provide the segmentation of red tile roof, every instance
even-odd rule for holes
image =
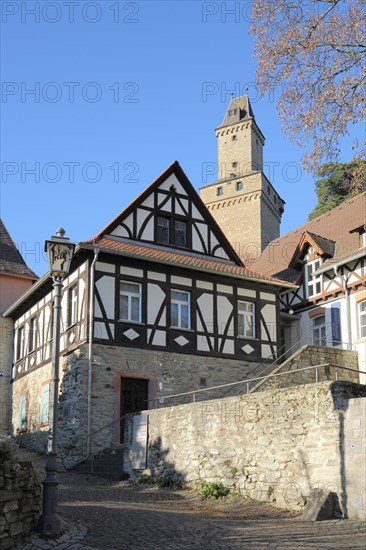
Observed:
[[[284,282],[279,279],[264,275],[254,270],[225,261],[207,259],[180,253],[175,251],[169,251],[154,247],[146,246],[130,242],[124,242],[104,237],[96,241],[93,245],[88,241],[80,244],[81,248],[97,248],[103,251],[114,254],[146,260],[181,266],[200,271],[207,271],[240,278],[261,281],[278,285],[284,284],[286,287],[291,286],[288,282]]]
[[[274,275],[290,281],[297,278],[298,272],[289,268],[290,262],[302,236],[305,231],[310,232],[319,237],[336,242],[334,255],[324,262],[324,266],[329,265],[352,256],[360,251],[359,233],[353,230],[366,226],[366,192],[361,194],[318,217],[300,226],[279,238],[272,241],[263,252],[259,259],[253,264],[256,269],[268,275]]]

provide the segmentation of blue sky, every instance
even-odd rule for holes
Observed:
[[[250,2],[149,1],[61,1],[19,2],[2,0],[2,13],[1,184],[1,216],[29,266],[40,276],[47,268],[43,250],[44,242],[62,225],[73,242],[91,238],[175,160],[179,162],[196,188],[213,180],[206,173],[206,165],[217,161],[217,147],[214,128],[222,122],[230,97],[230,90],[241,96],[247,87],[258,124],[266,138],[265,155],[266,173],[286,203],[281,230],[282,235],[304,221],[315,204],[314,178],[300,170],[300,153],[282,132],[273,94],[268,94],[260,102],[255,84],[255,65],[252,40],[248,32],[250,17]],[[342,160],[351,160],[351,149],[344,147]]]

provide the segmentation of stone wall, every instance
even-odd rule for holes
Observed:
[[[31,530],[35,527],[41,511],[41,487],[33,469],[31,463],[23,462],[16,464],[0,464],[0,549],[5,550],[12,548],[20,538],[29,534]]]
[[[275,368],[271,365],[262,365],[252,370],[249,377],[264,376],[268,374],[283,373],[287,371],[293,371],[313,365],[322,365],[327,364],[331,366],[320,367],[315,372],[315,369],[304,370],[301,372],[295,372],[263,380],[259,382],[253,382],[250,387],[252,391],[281,388],[302,384],[309,384],[324,381],[330,381],[335,380],[336,374],[334,366],[345,367],[354,370],[350,371],[339,368],[337,371],[338,380],[349,381],[359,383],[359,373],[354,371],[358,371],[358,353],[354,351],[321,346],[305,345],[279,366]]]
[[[106,448],[120,445],[120,409],[121,377],[142,378],[149,380],[149,407],[192,402],[192,395],[166,400],[163,404],[162,399],[169,395],[221,384],[242,380],[253,367],[253,363],[242,361],[137,349],[94,344],[93,349],[91,407],[91,430],[94,435],[90,439],[91,453],[96,453]],[[88,345],[84,344],[67,356],[61,357],[60,372],[60,390],[58,424],[59,432],[58,445],[59,457],[63,465],[67,467],[86,457],[87,448],[88,397]],[[28,421],[27,432],[21,435],[22,443],[39,451],[45,450],[48,426],[39,423],[41,385],[51,378],[51,364],[47,364],[14,382],[13,387],[13,431],[16,435],[19,424],[19,404],[21,395],[28,392]],[[229,392],[227,388],[206,393],[207,397],[221,397]]]
[[[330,489],[338,494],[343,512],[350,517],[356,517],[356,503],[366,495],[366,485],[357,472],[356,464],[358,455],[343,451],[357,441],[357,450],[365,446],[365,432],[361,426],[356,408],[365,406],[366,387],[348,382],[323,382],[318,384],[300,386],[198,403],[148,411],[149,423],[148,472],[156,479],[162,477],[181,482],[197,488],[202,481],[221,481],[231,489],[247,497],[272,503],[280,507],[297,510],[302,509],[312,488]],[[126,446],[124,456],[124,468],[134,478],[142,472],[131,470],[131,416],[126,429]]]

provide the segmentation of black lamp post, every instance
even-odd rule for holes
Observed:
[[[52,236],[50,240],[45,242],[45,250],[47,254],[49,265],[50,275],[53,279],[54,295],[54,299],[53,314],[54,324],[52,328],[53,342],[52,351],[52,366],[49,419],[48,454],[45,470],[46,470],[46,477],[43,482],[43,508],[42,515],[40,519],[40,530],[42,534],[55,535],[60,532],[60,521],[57,514],[57,488],[59,483],[56,477],[57,469],[57,427],[58,405],[59,367],[60,339],[60,322],[61,300],[62,281],[69,272],[75,246],[69,239],[64,237],[65,233],[65,229],[59,228],[56,232],[56,236]]]

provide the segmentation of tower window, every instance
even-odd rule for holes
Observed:
[[[233,114],[233,111],[231,110],[229,110],[228,115],[230,118]]]
[[[267,188],[268,192],[268,196],[269,195],[271,194],[271,190],[269,185]]]
[[[238,110],[236,109],[238,108],[235,108],[233,114],[236,115]]]
[[[216,196],[220,196],[223,195],[223,189],[220,185],[220,187],[217,187],[216,192]]]
[[[274,195],[274,199],[275,205],[277,202],[277,197],[278,196]]]
[[[236,191],[239,191],[243,189],[243,184],[240,180],[239,182],[236,182]]]
[[[236,168],[238,164],[237,162],[233,162],[232,164],[232,168]]]
[[[238,140],[237,139],[237,135],[233,135],[232,137],[232,141]]]

